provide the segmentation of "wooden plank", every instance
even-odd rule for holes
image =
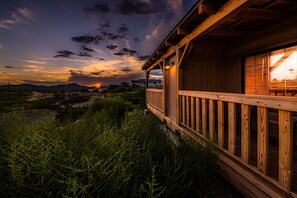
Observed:
[[[236,143],[236,108],[235,103],[229,102],[228,105],[228,151],[233,155],[235,155]]]
[[[259,107],[258,106],[257,119],[258,126],[257,129],[258,135],[257,154],[257,163],[258,171],[266,175],[267,174],[268,162],[268,123],[267,108]]]
[[[195,97],[211,99],[216,100],[221,100],[227,102],[231,102],[250,105],[251,106],[256,106],[270,108],[282,110],[294,111],[297,112],[297,98],[292,97],[276,96],[254,95],[236,94],[230,93],[212,92],[190,91],[179,91],[180,96],[181,95],[193,96]]]
[[[190,97],[187,96],[186,99],[186,126],[188,126],[189,128],[190,124]]]
[[[218,144],[220,148],[223,148],[224,140],[224,106],[223,101],[218,101]]]
[[[207,114],[206,103],[206,99],[204,98],[202,98],[202,134],[206,139],[207,125]]]
[[[292,117],[292,113],[288,111],[285,111],[279,110],[279,182],[285,189],[290,190],[291,182],[292,178],[293,156],[293,134]]]
[[[194,131],[195,129],[195,102],[194,104],[195,98],[193,97],[191,97],[191,110],[190,108],[191,114],[191,127]]]
[[[244,104],[242,104],[241,107],[241,157],[244,162],[249,163],[250,149],[250,109],[248,105]]]
[[[201,118],[200,114],[201,116],[200,102],[200,98],[196,98],[196,113],[195,111],[196,115],[196,131],[197,133],[201,133]]]
[[[279,11],[275,10],[271,10],[255,8],[247,8],[237,15],[236,17],[241,18],[256,19],[273,20],[283,20],[287,19],[286,12]]]
[[[215,117],[214,106],[214,102],[213,100],[209,100],[209,137],[212,142],[214,139],[214,131],[215,125],[214,127],[215,121]]]
[[[183,124],[186,124],[186,96],[183,96],[182,100],[183,99],[182,103],[183,103],[182,107],[184,108],[182,109],[183,115]]]

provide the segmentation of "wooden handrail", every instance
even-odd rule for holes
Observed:
[[[261,107],[277,109],[290,111],[297,112],[297,98],[293,98],[281,96],[273,96],[257,95],[235,94],[231,93],[211,92],[189,91],[181,90],[183,91],[179,91],[179,95],[185,96],[196,97],[215,100],[220,101],[230,102],[244,104]]]
[[[163,89],[151,88],[146,89],[147,92],[162,92],[163,94]]]
[[[293,144],[293,129],[292,125],[293,121],[293,112],[297,112],[297,98],[293,98],[274,96],[266,96],[211,92],[189,91],[183,90],[179,92],[180,104],[178,109],[182,112],[178,112],[181,117],[181,123],[177,123],[201,135],[205,139],[215,144],[222,150],[226,149],[230,156],[235,156],[236,148],[237,129],[236,124],[241,121],[241,159],[249,167],[250,149],[251,117],[250,106],[256,106],[257,110],[257,171],[268,177],[269,133],[269,129],[268,125],[269,119],[269,113],[268,108],[274,109],[278,109],[279,141],[278,139],[279,151],[279,172],[278,183],[287,190],[291,190],[292,176]],[[241,113],[241,117],[237,123],[236,104],[240,104]],[[227,123],[224,117],[224,102],[227,103]],[[214,139],[215,131],[216,130],[217,137]],[[215,107],[213,101],[217,101]],[[224,138],[228,138],[226,143]],[[228,137],[225,137],[226,131]]]

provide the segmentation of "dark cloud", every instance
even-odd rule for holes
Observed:
[[[113,53],[114,55],[119,56],[134,56],[138,55],[138,52],[134,50],[127,48],[122,48],[121,51]]]
[[[110,9],[108,5],[106,4],[100,3],[98,3],[96,4],[91,7],[83,7],[83,10],[88,14],[105,14],[111,11],[110,10]]]
[[[11,69],[16,68],[16,67],[8,65],[9,66],[4,66],[4,68]]]
[[[142,41],[138,38],[136,37],[132,40],[135,42],[140,42]]]
[[[129,34],[129,30],[125,24],[122,24],[118,29],[118,33],[122,34],[126,34],[124,35]]]
[[[99,30],[98,28],[99,31],[103,29],[107,29],[110,28],[110,23],[106,21],[103,23],[99,23]]]
[[[119,52],[112,53],[117,56],[122,56],[126,55],[124,52],[121,51]]]
[[[91,73],[89,74],[83,74],[82,72],[78,71],[70,71],[70,76],[68,80],[68,82],[73,83],[77,83],[83,85],[89,85],[94,84],[98,82],[100,82],[104,85],[115,84],[119,84],[122,82],[126,81],[131,82],[129,81],[134,80],[144,78],[144,72],[137,73],[133,73],[128,75],[123,76],[121,75],[115,75],[117,74],[107,76],[106,73],[106,72],[101,71],[101,74],[96,75]],[[95,74],[96,72],[96,71],[94,72]],[[102,75],[103,73],[104,75],[104,76]]]
[[[102,60],[102,61],[106,59],[102,58],[98,58],[98,60]]]
[[[57,55],[54,56],[54,58],[63,57],[68,58],[72,58],[73,55],[75,55],[75,53],[71,51],[67,50],[59,50],[61,51],[57,51]]]
[[[91,72],[91,74],[97,76],[101,74],[101,73],[105,71],[93,71],[95,72]]]
[[[93,57],[90,53],[84,52],[80,52],[76,54],[79,56],[82,57]]]
[[[82,45],[81,50],[89,52],[94,52],[94,50],[85,46],[83,46]]]
[[[107,49],[113,50],[117,48],[119,46],[115,45],[107,45],[106,48],[109,48]]]
[[[133,71],[128,67],[124,67],[126,68],[122,68],[121,71],[128,72]]]
[[[71,39],[72,41],[77,42],[83,44],[99,44],[100,41],[104,39],[103,38],[97,35],[98,36],[83,35],[85,36],[80,36],[72,37]]]
[[[150,56],[151,55],[141,55],[143,56],[138,56],[138,59],[141,61],[147,60]]]
[[[124,38],[124,35],[115,34],[110,32],[102,31],[101,34],[102,36],[109,40],[116,40],[122,38]]]
[[[127,15],[140,14],[150,14],[155,13],[158,11],[154,9],[153,9],[150,3],[148,2],[142,1],[144,2],[138,2],[134,0],[123,0],[118,4],[116,8],[116,12],[119,14]]]

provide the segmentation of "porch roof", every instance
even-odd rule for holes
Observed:
[[[191,9],[180,21],[167,36],[148,59],[141,68],[144,70],[149,70],[154,68],[162,61],[162,57],[166,58],[175,52],[175,47],[177,46],[181,47],[187,43],[198,39],[202,39],[218,41],[230,41],[258,33],[260,31],[276,25],[297,16],[297,0],[240,0],[198,0],[196,4]]]

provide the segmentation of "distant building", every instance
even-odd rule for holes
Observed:
[[[162,80],[156,79],[149,79],[148,82],[148,87],[153,88],[161,88],[163,87],[163,83]],[[133,80],[131,81],[131,85],[134,86],[145,88],[146,86],[146,80],[144,79],[140,79],[138,80]]]

